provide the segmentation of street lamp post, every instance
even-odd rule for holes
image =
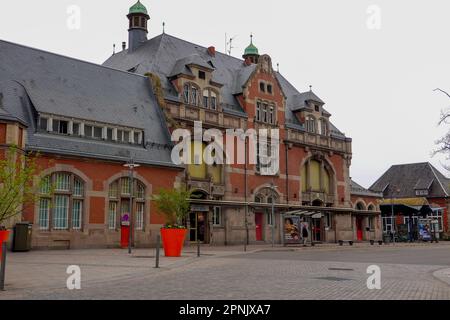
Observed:
[[[275,225],[275,212],[274,214],[275,206],[275,189],[277,188],[272,181],[271,185],[272,195],[272,199],[271,203],[272,207],[271,212],[271,230],[272,236],[272,247],[274,247],[275,243],[274,235],[275,233],[275,229],[274,231]]]
[[[140,165],[139,164],[135,164],[133,158],[131,158],[127,163],[123,165],[125,167],[129,169],[129,173],[130,193],[130,197],[129,202],[130,200],[129,221],[130,224],[129,229],[128,249],[128,253],[131,254],[132,252],[132,235],[134,222],[133,213],[133,207],[134,177],[134,169],[140,167]]]
[[[394,188],[393,192],[391,196],[391,230],[393,237],[393,244],[395,245],[396,225],[394,211],[394,194],[395,192],[399,193],[400,191],[400,189],[398,187],[394,186]]]

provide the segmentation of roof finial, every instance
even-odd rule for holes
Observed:
[[[163,34],[165,34],[165,22],[162,23],[163,29]]]
[[[312,85],[309,85],[310,91],[311,93],[312,91]]]
[[[279,65],[281,64],[277,63],[277,71],[279,74],[280,69],[279,68]]]
[[[115,49],[116,45],[114,43],[113,45],[113,56],[115,53]]]
[[[250,36],[251,40],[251,44],[253,44],[253,36],[252,32]]]

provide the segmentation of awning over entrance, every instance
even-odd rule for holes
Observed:
[[[380,202],[380,206],[383,212],[387,210],[393,206],[395,209],[393,210],[397,212],[410,213],[427,213],[431,212],[431,208],[429,203],[427,199],[422,197],[415,198],[403,198],[385,199]]]
[[[295,216],[310,217],[313,219],[319,219],[323,217],[323,214],[320,212],[314,211],[296,210],[297,211],[293,211],[284,213],[285,216]]]

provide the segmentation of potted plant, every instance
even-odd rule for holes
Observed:
[[[186,227],[183,225],[183,221],[187,218],[190,211],[190,205],[189,200],[191,197],[191,192],[179,189],[161,189],[158,195],[153,198],[160,213],[164,215],[166,220],[165,226],[161,228],[161,234],[165,255],[167,257],[180,257],[187,231]]]
[[[39,189],[44,181],[35,177],[38,171],[37,154],[30,154],[26,155],[19,149],[15,146],[12,146],[5,152],[3,158],[0,153],[0,258],[1,256],[1,249],[4,242],[8,241],[10,233],[5,224],[15,217],[21,214],[25,206],[29,205],[34,203],[38,197]]]

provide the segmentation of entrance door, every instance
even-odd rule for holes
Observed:
[[[362,241],[363,239],[363,218],[361,217],[357,217],[356,219],[357,237],[357,241]]]
[[[199,212],[201,213],[191,213],[190,216],[190,241],[195,242],[199,241],[202,243],[206,243],[207,241],[207,230],[208,214],[204,212]]]
[[[321,234],[322,224],[321,226],[322,219],[312,219],[312,228],[313,238],[311,238],[315,241],[320,242],[322,241],[322,232]]]
[[[263,214],[261,213],[255,213],[255,217],[256,233],[256,241],[263,241]]]

